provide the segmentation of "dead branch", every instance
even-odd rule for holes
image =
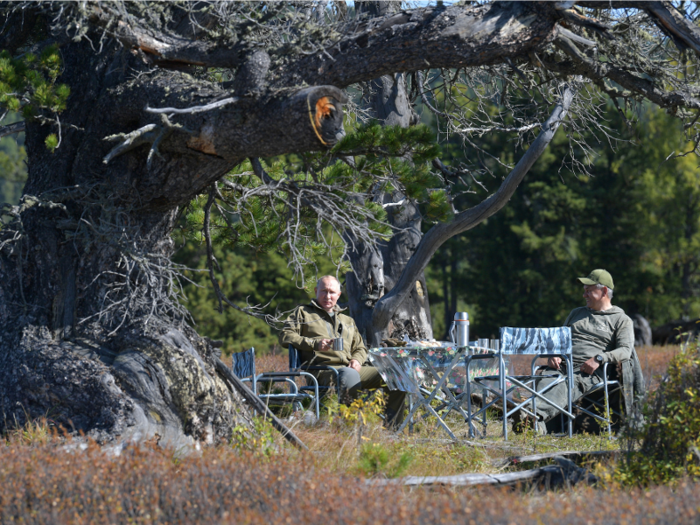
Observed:
[[[146,106],[144,110],[148,113],[161,114],[165,113],[172,114],[191,114],[203,112],[218,108],[237,102],[240,99],[237,97],[232,97],[201,106],[192,106],[194,107],[180,109],[176,108],[151,108]]]
[[[25,122],[23,121],[10,124],[0,127],[0,138],[11,134],[20,133],[25,131]]]

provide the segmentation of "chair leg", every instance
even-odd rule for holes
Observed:
[[[612,436],[611,427],[611,422],[609,402],[609,396],[607,376],[606,374],[604,377],[604,388],[605,410],[605,415],[607,423],[608,434],[609,440]]]
[[[619,412],[611,409],[610,402],[611,394],[608,385],[605,385],[602,391],[603,397],[602,403],[592,398],[585,396],[577,403],[579,410],[598,421],[600,426],[601,433],[606,426],[609,438],[612,439],[612,415],[615,414],[619,416]],[[602,416],[599,412],[603,412]]]

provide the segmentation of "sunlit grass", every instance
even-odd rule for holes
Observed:
[[[506,444],[492,436],[481,440],[482,446],[446,441],[425,425],[414,434],[397,436],[382,429],[378,421],[368,421],[362,431],[341,421],[325,421],[315,427],[296,426],[295,430],[309,446],[310,452],[301,452],[289,446],[277,435],[273,453],[252,452],[239,443],[206,448],[201,453],[184,456],[150,445],[128,448],[115,458],[96,444],[69,448],[59,437],[31,444],[17,435],[0,448],[0,523],[188,523],[276,523],[339,524],[508,523],[539,524],[584,523],[664,523],[697,522],[700,513],[696,502],[700,496],[700,484],[686,481],[675,486],[626,490],[610,486],[603,490],[580,486],[545,495],[535,488],[517,489],[459,487],[418,489],[366,484],[367,476],[395,475],[402,467],[396,459],[408,453],[411,459],[401,475],[445,475],[468,472],[505,472],[503,460],[518,451],[596,448],[605,443],[596,435],[568,438],[517,436]],[[384,465],[389,472],[375,468]]]
[[[256,426],[266,440],[265,447],[250,447],[251,441],[239,439],[187,455],[156,447],[153,443],[129,447],[116,458],[104,448],[83,440],[79,447],[54,430],[47,420],[34,422],[6,434],[0,450],[0,523],[18,522],[35,523],[284,523],[289,522],[320,523],[542,523],[697,522],[700,484],[685,480],[671,487],[630,490],[607,485],[604,490],[579,486],[553,495],[542,496],[535,487],[524,490],[461,487],[420,489],[367,485],[367,479],[402,476],[445,476],[468,473],[501,473],[538,465],[510,465],[508,458],[549,452],[619,450],[622,439],[608,439],[608,435],[577,434],[573,437],[550,435],[510,434],[508,442],[503,440],[500,421],[495,416],[488,421],[486,437],[468,438],[465,422],[452,412],[444,417],[458,439],[453,440],[429,418],[416,424],[412,432],[395,433],[387,431],[371,409],[361,417],[351,411],[342,413],[331,401],[320,421],[308,426],[300,412],[285,420],[310,450],[298,451],[259,421]],[[654,348],[639,351],[645,373],[659,373],[675,350]],[[286,368],[285,355],[259,361],[260,369]],[[611,465],[590,461],[591,468],[602,474],[610,471]]]

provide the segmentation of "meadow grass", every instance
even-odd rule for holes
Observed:
[[[456,431],[458,440],[451,440],[430,421],[417,425],[413,433],[395,434],[384,429],[372,401],[343,411],[331,402],[320,421],[306,426],[300,413],[287,420],[310,450],[303,452],[293,448],[261,421],[257,423],[263,438],[254,440],[239,439],[184,456],[148,443],[127,448],[117,456],[87,441],[77,448],[43,421],[5,435],[0,450],[0,523],[330,523],[482,523],[686,523],[699,521],[700,484],[685,479],[672,486],[628,489],[609,483],[595,488],[580,486],[554,492],[542,492],[536,487],[434,487],[413,489],[368,484],[368,479],[411,475],[422,476],[504,472],[516,468],[504,461],[514,456],[569,450],[616,450],[621,442],[603,435],[576,435],[572,438],[529,434],[513,435],[506,443],[500,435],[500,421],[489,421],[486,438],[466,439],[464,423],[448,414],[449,425]],[[649,349],[644,372],[651,374],[674,350]],[[611,465],[591,464],[592,470],[605,472]]]
[[[399,524],[446,523],[484,524],[499,523],[533,524],[644,523],[692,523],[700,519],[697,501],[700,496],[700,484],[686,480],[673,486],[626,490],[611,485],[602,490],[581,486],[555,492],[540,492],[537,487],[503,488],[436,487],[409,489],[398,486],[368,485],[367,476],[382,476],[397,470],[397,457],[409,450],[411,462],[403,474],[445,474],[469,471],[503,472],[496,460],[512,454],[512,450],[443,442],[420,433],[405,437],[390,435],[370,423],[359,440],[356,428],[296,428],[311,449],[304,454],[278,440],[264,452],[248,450],[244,445],[219,445],[184,457],[151,444],[128,448],[115,457],[91,442],[84,449],[68,447],[61,437],[33,442],[10,436],[0,448],[0,523],[61,523],[80,524],[107,523],[264,523],[353,524],[376,523]],[[599,446],[593,437],[540,441],[537,450]],[[533,449],[532,436],[521,436],[515,448]],[[385,447],[388,452],[385,463],[366,447]],[[373,464],[389,471],[371,472]]]

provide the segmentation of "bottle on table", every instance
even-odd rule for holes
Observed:
[[[449,332],[453,342],[459,347],[466,347],[469,343],[469,318],[467,312],[456,312],[454,316],[454,320],[450,328],[450,332]]]

